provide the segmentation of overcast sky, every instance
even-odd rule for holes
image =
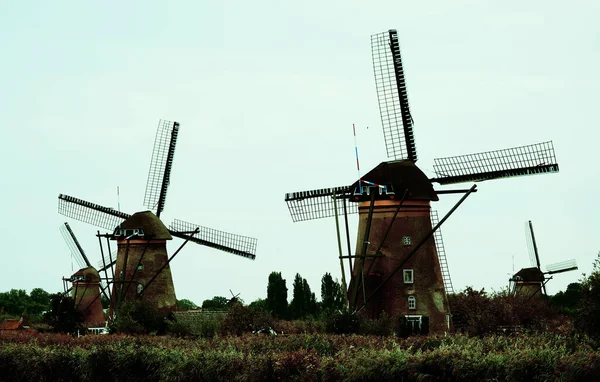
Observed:
[[[533,1],[373,2],[357,1],[247,2],[167,1],[89,2],[2,2],[0,6],[0,87],[2,193],[0,234],[3,241],[0,291],[40,287],[52,292],[62,290],[61,278],[77,270],[58,228],[68,221],[95,264],[100,258],[95,228],[57,214],[57,197],[60,192],[116,209],[119,185],[121,210],[131,213],[141,210],[157,123],[160,118],[182,123],[163,218],[167,224],[175,218],[259,239],[256,261],[190,244],[173,260],[172,269],[177,296],[198,302],[216,295],[228,296],[230,289],[248,302],[265,297],[268,273],[280,270],[291,288],[295,273],[301,273],[319,297],[321,276],[327,271],[340,278],[334,219],[292,223],[283,196],[287,192],[346,185],[356,180],[352,123],[356,124],[362,173],[386,159],[371,62],[370,34],[398,29],[421,169],[431,177],[433,158],[497,149],[553,140],[560,169],[560,173],[484,182],[441,228],[455,291],[468,286],[496,291],[507,286],[509,274],[529,264],[523,223],[532,219],[543,265],[575,257],[580,270],[558,275],[548,283],[548,293],[555,293],[589,272],[600,245],[598,218],[600,185],[597,161],[600,48],[600,2],[590,1],[563,2]],[[444,215],[461,196],[445,195],[432,207]],[[354,245],[357,217],[350,218]],[[169,246],[171,253],[182,243],[176,238]]]

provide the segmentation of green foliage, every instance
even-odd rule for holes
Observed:
[[[202,306],[203,309],[212,310],[223,310],[227,308],[228,299],[224,297],[220,296],[214,296],[212,299],[203,301]]]
[[[600,340],[600,251],[593,264],[592,273],[581,281],[583,295],[577,313],[576,323],[577,328],[596,340]]]
[[[561,291],[550,297],[550,304],[562,313],[563,313],[571,317],[577,316],[578,310],[582,302],[584,296],[584,292],[583,287],[580,283],[572,283],[567,286],[566,292]]]
[[[453,322],[455,329],[473,335],[481,336],[496,332],[504,328],[519,328],[531,330],[547,330],[560,327],[565,320],[553,309],[545,299],[540,297],[514,296],[506,291],[497,292],[490,295],[483,289],[478,291],[468,287],[462,292],[448,296],[452,313]]]
[[[272,317],[263,311],[257,311],[245,306],[241,304],[234,304],[229,310],[222,322],[221,329],[222,333],[237,335],[250,332],[265,327],[271,327],[274,321]]]
[[[50,301],[50,309],[44,314],[44,321],[48,324],[53,327],[54,331],[64,333],[75,333],[77,330],[82,329],[82,324],[84,319],[82,314],[78,311],[72,298],[59,293],[49,295]]]
[[[102,294],[100,295],[101,305],[103,309],[108,309],[110,306],[110,300],[103,295],[105,294]]]
[[[282,278],[281,272],[273,272],[269,275],[267,289],[267,305],[270,312],[277,318],[287,318],[288,303],[287,298],[288,290],[286,284],[286,280]]]
[[[333,280],[332,276],[328,273],[325,273],[321,280],[321,294],[322,308],[324,311],[333,312],[344,308],[344,297],[345,295],[342,287],[338,282]]]
[[[116,313],[116,318],[109,324],[109,332],[114,333],[140,334],[157,333],[163,333],[166,329],[166,323],[162,315],[155,311],[152,306],[142,301],[125,301],[119,308]]]
[[[157,336],[127,336],[121,335],[73,337],[62,335],[48,335],[9,333],[0,333],[0,374],[3,380],[18,381],[43,380],[116,380],[143,381],[242,380],[246,381],[281,380],[301,381],[307,380],[440,381],[593,381],[600,373],[600,352],[591,348],[583,340],[561,335],[535,334],[525,336],[491,336],[480,338],[461,335],[413,337],[409,339],[353,335],[300,334],[281,336],[268,336],[248,334],[242,336],[201,338],[192,340]]]
[[[42,289],[40,288],[34,288],[28,296],[26,290],[12,289],[8,292],[0,293],[0,312],[12,315],[17,315],[26,314],[32,316],[38,316],[50,308],[50,294]]]
[[[268,304],[266,299],[260,299],[260,298],[256,300],[249,304],[249,308],[255,311],[257,311],[268,312],[269,310]]]
[[[188,299],[180,299],[182,300],[177,300],[177,304],[178,310],[190,310],[198,308],[198,307],[195,303]]]
[[[297,319],[305,317],[308,315],[315,315],[316,313],[317,306],[315,294],[311,292],[311,290],[307,280],[302,278],[300,274],[296,274],[293,286],[293,298],[289,307],[289,314],[292,319]]]
[[[357,315],[346,310],[341,310],[343,311],[338,311],[331,314],[326,317],[326,326],[327,332],[331,333],[340,334],[348,334],[357,333],[360,325]]]

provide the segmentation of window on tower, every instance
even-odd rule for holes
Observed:
[[[416,309],[416,298],[413,296],[409,296],[408,299],[408,309],[412,310]]]
[[[403,279],[405,284],[410,284],[414,283],[414,273],[412,269],[404,269],[403,272]]]
[[[138,284],[137,287],[137,293],[140,294],[142,292],[143,288],[142,284]]]

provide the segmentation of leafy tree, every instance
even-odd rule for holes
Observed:
[[[82,328],[82,324],[84,319],[83,315],[76,308],[73,299],[60,293],[49,295],[50,301],[50,309],[44,316],[44,321],[54,328],[54,331],[66,333],[73,333]]]
[[[282,278],[281,272],[272,272],[269,276],[267,290],[267,304],[269,311],[271,311],[274,316],[278,318],[286,318],[288,306],[287,297],[288,290],[286,284],[286,280]]]
[[[110,300],[103,295],[105,294],[101,294],[100,298],[101,300],[101,304],[103,309],[108,309],[110,306]]]
[[[110,332],[115,333],[145,334],[152,333],[163,333],[166,329],[166,323],[162,315],[158,314],[151,305],[142,301],[126,301],[117,309],[116,316],[109,327]]]
[[[190,310],[198,308],[198,307],[195,303],[188,299],[182,299],[177,301],[177,306],[179,310]]]
[[[212,299],[208,300],[204,300],[202,304],[202,308],[208,310],[223,310],[227,308],[227,304],[229,300],[227,298],[220,296],[214,296]]]
[[[577,327],[586,333],[591,337],[596,339],[600,339],[600,251],[593,265],[592,273],[581,281],[583,293],[582,299],[578,311],[576,322]]]
[[[295,319],[301,318],[316,313],[316,299],[315,294],[311,292],[310,287],[306,279],[303,279],[300,274],[296,274],[293,286],[293,298],[289,308],[291,317]]]
[[[256,300],[249,304],[249,308],[254,311],[259,311],[268,312],[269,308],[268,307],[267,300],[265,299],[260,299],[260,298]]]
[[[572,317],[577,316],[578,310],[582,301],[584,295],[583,286],[579,283],[570,283],[565,291],[561,291],[550,297],[550,302],[552,306],[553,306],[561,312]]]
[[[343,309],[344,301],[344,292],[342,287],[339,282],[333,280],[333,279],[329,273],[325,273],[321,280],[321,296],[322,306],[323,310],[327,312],[331,312]]]
[[[50,307],[50,294],[44,290],[40,288],[34,288],[30,293],[29,297],[30,303],[29,301],[29,306],[27,310],[30,314],[38,315],[45,311],[47,311]]]

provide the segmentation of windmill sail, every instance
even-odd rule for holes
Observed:
[[[434,159],[434,170],[436,177],[430,180],[443,185],[464,182],[475,182],[502,178],[558,172],[559,168],[556,159],[552,142],[548,141],[536,144],[505,149],[459,156]]]
[[[58,212],[63,215],[98,227],[106,229],[112,232],[120,223],[131,216],[131,215],[106,207],[63,194],[59,194]]]
[[[60,226],[60,231],[66,243],[69,248],[72,255],[76,260],[77,263],[80,268],[90,267],[91,265],[84,251],[67,222],[65,222],[64,225]]]
[[[453,294],[454,292],[449,270],[448,264],[442,237],[441,228],[438,228],[433,234],[439,261],[444,284],[445,290],[447,294]],[[439,223],[439,218],[438,213],[435,209],[430,211],[431,222],[434,227]]]
[[[336,203],[338,216],[344,214],[344,204],[343,199],[348,199],[351,194],[350,187],[334,187],[300,192],[286,193],[285,199],[292,218],[294,222],[311,220],[335,216],[335,209],[332,197],[335,197],[341,201]],[[359,212],[357,203],[346,203],[346,213],[351,214]]]
[[[170,176],[179,127],[179,123],[170,121],[160,120],[158,125],[148,177],[144,200],[144,205],[148,208],[156,210],[156,215],[160,217],[160,215],[164,208],[167,190],[170,182]]]
[[[579,269],[578,268],[577,264],[575,259],[569,259],[571,260],[566,260],[561,262],[550,264],[546,266],[547,274],[554,274],[575,270]]]
[[[373,61],[373,66],[380,112],[387,154],[388,158],[394,160],[406,159],[416,162],[417,158],[415,140],[413,130],[413,122],[409,106],[404,72],[396,29],[370,36]]]
[[[171,223],[169,232],[174,236],[184,239],[188,239],[193,242],[227,252],[255,260],[257,240],[254,238],[238,235],[201,226],[176,219]],[[191,233],[198,227],[200,231],[196,234]]]

